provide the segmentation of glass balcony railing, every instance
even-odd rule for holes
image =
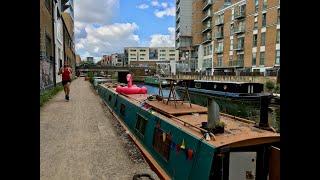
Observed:
[[[206,0],[204,4],[204,6],[202,10],[206,10],[208,8],[213,4],[212,0]]]
[[[245,31],[245,26],[243,25],[236,27],[234,31],[235,34],[242,33],[246,32]]]
[[[244,18],[245,16],[245,11],[243,10],[238,10],[240,11],[236,11],[234,15],[234,18],[237,19]]]
[[[233,60],[229,61],[229,66],[232,67],[243,67],[244,65],[244,60],[242,59],[238,59],[240,60]]]
[[[216,32],[215,34],[215,38],[218,39],[224,38],[223,37],[223,33],[221,32]]]

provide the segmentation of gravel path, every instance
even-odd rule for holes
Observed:
[[[151,174],[155,179],[159,179],[150,168],[134,145],[129,139],[123,130],[112,116],[101,103],[101,99],[93,91],[89,83],[82,78],[79,78],[71,83],[70,102],[64,101],[64,92],[62,91],[41,108],[40,113],[40,175],[41,179],[54,179],[65,180],[74,179],[78,180],[105,179],[132,179],[133,175],[137,173],[146,173]]]

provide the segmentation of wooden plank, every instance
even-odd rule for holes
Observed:
[[[175,104],[173,102],[169,102],[169,104],[164,103],[161,101],[146,101],[147,104],[151,106],[154,110],[161,112],[167,115],[178,115],[196,113],[206,113],[208,112],[206,107],[204,107],[194,104],[193,103],[191,108],[189,105],[189,102],[187,105],[186,103],[180,104],[179,102],[175,108]]]

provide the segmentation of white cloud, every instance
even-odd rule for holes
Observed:
[[[138,35],[134,34],[138,27],[135,23],[114,23],[116,24],[104,25],[97,28],[92,25],[88,25],[84,28],[87,34],[87,36],[78,40],[76,44],[76,50],[83,54],[97,57],[101,57],[102,55],[117,52],[123,52],[123,47],[128,46],[137,46],[140,40]]]
[[[174,6],[172,7],[166,8],[163,10],[155,10],[154,14],[158,17],[161,18],[164,16],[175,16],[175,8]]]
[[[115,13],[115,10],[117,10],[119,6],[119,0],[94,0],[96,1],[88,0],[78,0],[74,3],[75,9],[75,20],[79,22],[86,23],[92,23],[105,24],[110,23],[111,19]]]
[[[169,34],[164,35],[162,34],[157,34],[151,35],[150,47],[174,47],[175,43],[175,29],[174,27],[170,27],[168,28]]]
[[[149,5],[145,4],[141,4],[136,7],[140,9],[145,9],[149,8]]]
[[[160,5],[160,4],[157,0],[153,0],[152,2],[151,0],[151,5],[155,7],[159,7]]]
[[[161,3],[161,4],[163,8],[167,8],[168,7],[168,3],[164,2]]]

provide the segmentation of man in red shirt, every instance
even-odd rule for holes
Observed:
[[[66,62],[63,67],[59,70],[59,75],[62,74],[62,85],[64,86],[65,98],[68,102],[69,99],[69,96],[71,80],[72,74],[72,70]]]

